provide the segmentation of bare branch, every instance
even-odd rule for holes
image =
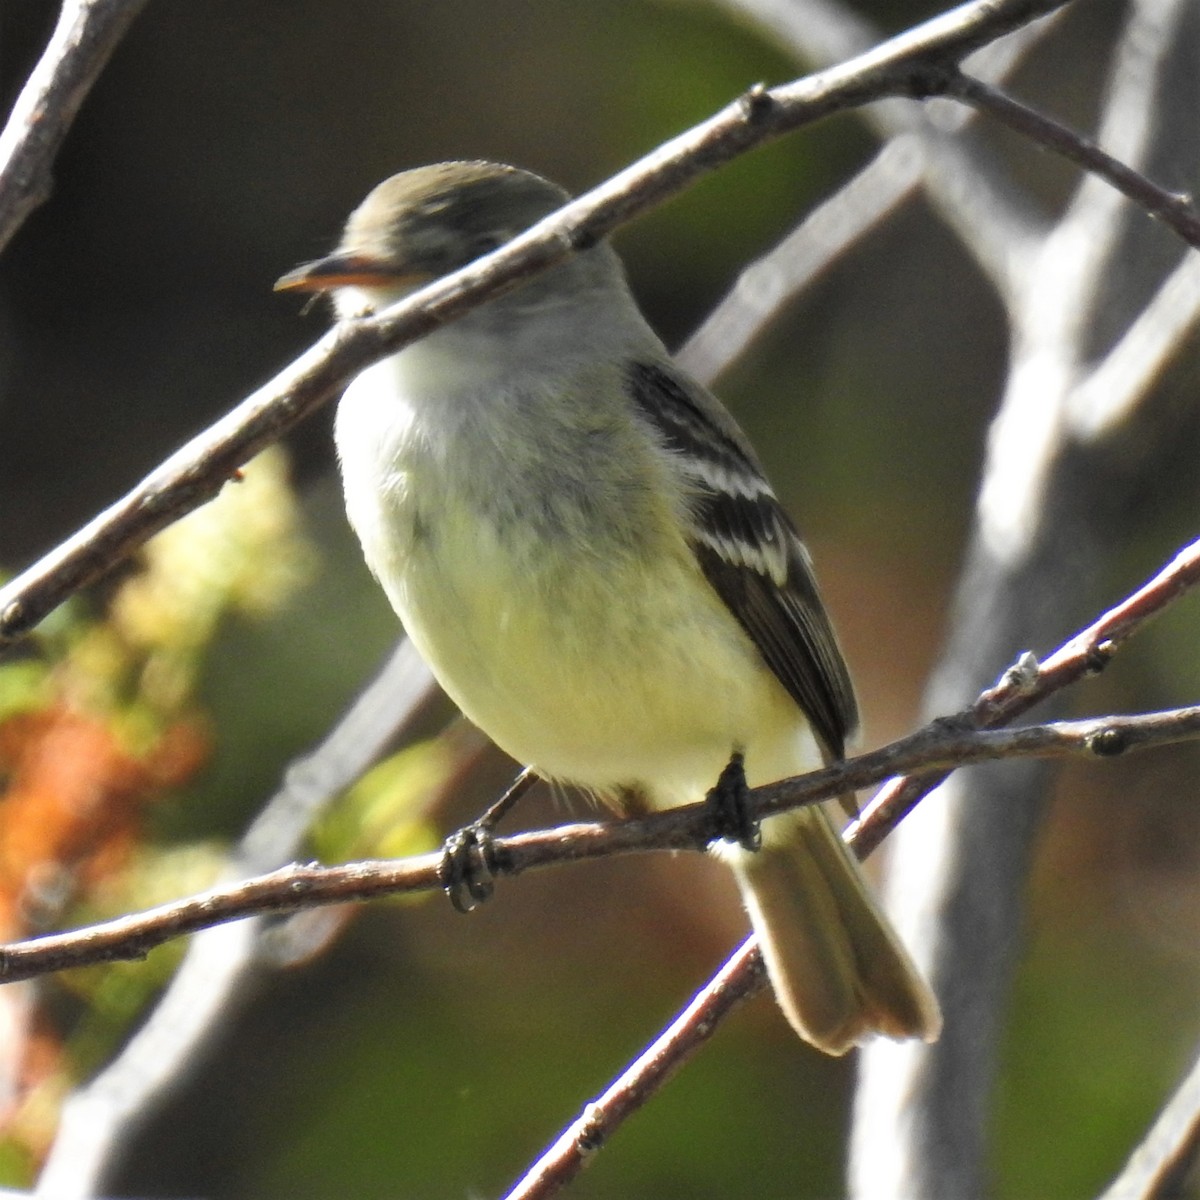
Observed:
[[[910,174],[907,187],[900,186],[899,171],[886,183],[895,193],[891,203],[898,203],[911,187],[920,186],[1002,297],[1010,300],[1028,266],[1043,223],[1031,206],[1004,181],[991,161],[957,136],[971,115],[963,106],[934,102],[922,109],[888,100],[862,110],[866,120],[886,139],[916,139],[919,150],[902,162]],[[734,13],[750,17],[800,59],[824,63],[836,61],[858,52],[878,36],[873,27],[837,0],[721,0]],[[1048,30],[1059,13],[1052,13],[975,52],[969,61],[973,73],[993,81],[1004,77]]]
[[[927,94],[931,78],[940,78],[949,64],[1032,18],[1061,6],[1066,0],[974,0],[909,31],[844,64],[779,88],[756,88],[702,124],[673,139],[493,253],[425,287],[379,315],[341,323],[285,371],[172,456],[136,488],[0,591],[0,649],[19,638],[69,595],[105,574],[164,526],[213,497],[248,459],[340,392],[350,378],[370,362],[396,350],[590,244],[737,155],[833,113],[886,96]]]
[[[1074,387],[1069,403],[1072,432],[1082,441],[1100,439],[1127,422],[1168,363],[1185,347],[1186,339],[1200,317],[1200,257],[1188,252],[1102,361]]]
[[[40,60],[19,95],[0,138],[0,251],[6,246],[28,215],[51,195],[52,187],[52,163],[80,107],[129,25],[144,6],[146,0],[65,0],[55,29]]]
[[[1102,670],[1129,637],[1200,581],[1200,540],[1183,548],[1158,574],[1041,663],[1033,661],[1012,667],[993,688],[986,690],[968,711],[968,719],[982,729],[1007,723],[1057,691],[1084,677]],[[857,838],[863,841],[863,854],[869,854],[916,802],[944,780],[946,774],[897,779],[881,790],[863,813]]]
[[[1166,225],[1192,246],[1200,248],[1200,216],[1189,196],[1171,192],[1155,184],[1144,175],[1106,152],[1100,146],[1056,121],[1008,96],[999,90],[967,75],[956,73],[950,77],[946,92],[992,117],[1031,140],[1106,180],[1109,184]]]
[[[586,1106],[581,1116],[567,1128],[506,1195],[504,1200],[545,1200],[571,1181],[627,1118],[643,1106],[703,1046],[729,1014],[766,987],[766,973],[754,939],[747,940],[697,996],[596,1101]]]
[[[142,958],[152,949],[175,938],[233,920],[442,888],[441,851],[402,860],[365,861],[336,866],[293,865],[172,903],[65,934],[48,935],[0,947],[0,982],[9,983],[77,966]],[[941,772],[941,777],[963,766],[1002,759],[1064,757],[1108,758],[1200,737],[1199,705],[1153,713],[1120,715],[999,730],[970,728],[971,713],[938,721],[884,747],[806,775],[769,784],[749,792],[750,809],[757,819],[868,787],[901,772]],[[494,873],[499,876],[517,875],[536,868],[627,853],[705,849],[715,837],[711,810],[701,802],[639,818],[574,824],[494,840]],[[867,856],[899,818],[873,811],[849,830],[846,837],[860,858]]]
[[[1179,45],[1181,23],[1189,6],[1188,0],[1130,0],[1109,74],[1095,141],[1126,166],[1143,171],[1150,157],[1155,137],[1162,134],[1164,67]],[[1083,178],[1059,224],[1076,238],[1084,264],[1079,273],[1090,279],[1088,291],[1094,302],[1104,291],[1097,286],[1117,246],[1119,234],[1131,215],[1118,190],[1106,185],[1102,175],[1088,174]]]
[[[1018,218],[989,181],[986,165],[947,135],[963,128],[974,115],[963,106],[949,106],[942,121],[933,121],[927,112],[908,106],[877,105],[870,109],[876,125],[893,136],[862,170],[812,211],[781,242],[742,271],[734,287],[676,355],[681,366],[708,384],[744,353],[783,305],[834,264],[838,257],[925,183],[950,213],[959,215],[954,225],[1002,292],[1010,287],[1015,270],[1028,256],[1018,248],[1027,241],[1028,218]],[[827,0],[808,0],[801,4],[771,0],[724,0],[724,5],[737,14],[750,17],[780,38],[795,54],[828,62],[858,52],[873,39],[874,31],[853,12]],[[972,55],[974,65],[999,77],[1009,70],[1048,24],[1045,18]]]
[[[41,1172],[37,1194],[57,1200],[79,1200],[94,1195],[113,1159],[128,1145],[130,1131],[177,1084],[245,994],[259,961],[261,922],[248,921],[207,929],[195,938],[166,990],[146,1020],[111,1063],[65,1102],[53,1145]],[[373,763],[410,723],[430,685],[429,671],[406,640],[318,747],[288,768],[280,790],[270,800],[230,855],[229,874],[238,877],[272,868],[294,856],[313,820],[329,802]]]
[[[835,262],[837,258],[879,222],[920,183],[922,150],[916,137],[903,136],[888,143],[870,163],[826,201],[816,207],[781,242],[742,271],[733,288],[675,356],[679,364],[703,382],[710,383],[729,365],[738,360],[781,308]]]

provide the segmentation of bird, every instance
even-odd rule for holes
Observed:
[[[769,483],[746,436],[717,398],[679,367],[639,310],[615,250],[601,240],[361,371],[343,391],[334,424],[347,513],[371,571],[445,692],[500,748],[547,780],[577,787],[622,814],[664,809],[702,800],[719,780],[743,789],[803,773],[841,759],[858,717],[849,671],[816,584],[808,551]],[[797,1034],[821,1051],[839,1056],[872,1036],[933,1041],[942,1027],[939,1007],[825,811],[811,805],[763,819],[759,840],[721,841],[717,852],[734,872],[779,1005]],[[276,290],[328,295],[340,320],[379,312],[428,282],[486,255],[569,201],[568,192],[531,171],[486,161],[454,161],[407,169],[378,184],[351,214],[334,252],[282,275]]]

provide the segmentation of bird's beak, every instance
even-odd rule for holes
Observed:
[[[274,291],[326,292],[341,287],[384,287],[391,288],[425,281],[426,277],[400,271],[392,264],[365,254],[336,252],[328,256],[300,266],[282,276],[274,284]]]

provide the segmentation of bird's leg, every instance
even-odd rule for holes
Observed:
[[[439,875],[444,890],[456,910],[467,913],[490,898],[493,892],[497,866],[494,842],[494,831],[499,822],[538,779],[536,773],[529,767],[523,769],[509,787],[477,820],[454,833],[444,843]]]
[[[747,850],[756,851],[762,847],[760,824],[750,808],[749,793],[744,766],[744,754],[736,749],[719,777],[716,786],[707,793],[706,801],[713,814],[714,823],[718,836],[737,843]]]

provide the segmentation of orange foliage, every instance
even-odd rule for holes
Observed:
[[[56,919],[66,905],[121,869],[138,839],[144,807],[165,790],[183,784],[207,758],[208,742],[196,724],[178,720],[167,728],[145,754],[135,755],[125,747],[114,729],[101,718],[59,703],[40,710],[20,712],[0,722],[0,942],[33,934]],[[15,1119],[21,1128],[9,1130],[36,1160],[44,1150],[49,1131],[23,1127],[22,1102],[37,1087],[62,1075],[62,1042],[25,986],[0,994],[0,1124]]]
[[[168,727],[146,754],[134,756],[122,744],[114,730],[100,718],[59,705],[36,711],[19,713],[0,723],[0,771],[8,778],[0,806],[0,939],[22,936],[86,888],[120,868],[136,839],[144,806],[163,790],[183,783],[199,768],[207,753],[207,741],[195,725],[180,721]]]

